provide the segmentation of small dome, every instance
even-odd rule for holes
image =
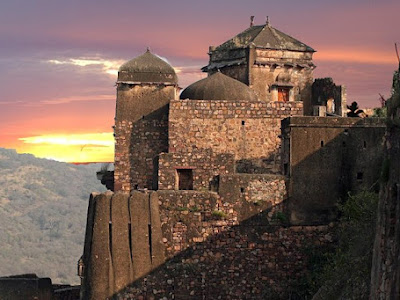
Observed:
[[[246,85],[241,82],[223,74],[221,72],[217,72],[212,75],[207,77],[192,84],[185,89],[183,91],[180,96],[180,99],[207,100],[240,100],[257,101],[257,97],[253,90],[252,90]]]
[[[125,63],[119,68],[118,77],[118,81],[144,82],[151,83],[161,83],[163,82],[168,83],[177,84],[178,80],[174,70],[169,64],[157,56],[153,54],[148,50],[145,53]]]

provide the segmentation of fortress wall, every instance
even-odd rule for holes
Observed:
[[[158,190],[170,190],[179,189],[177,170],[180,169],[190,169],[193,173],[193,190],[209,190],[215,180],[217,175],[222,174],[229,174],[234,173],[234,160],[232,154],[216,154],[209,149],[202,151],[196,151],[194,148],[193,151],[188,153],[162,153],[159,155],[158,168]]]
[[[242,223],[262,213],[261,219],[264,224],[271,224],[271,215],[267,214],[273,210],[272,204],[278,205],[285,200],[286,188],[283,176],[263,175],[229,175],[221,180],[221,196],[217,192],[205,191],[186,191],[162,190],[154,192],[143,192],[135,191],[130,196],[125,193],[113,193],[93,194],[90,199],[88,214],[88,223],[86,229],[85,248],[83,257],[84,269],[82,288],[82,294],[85,299],[100,299],[111,296],[139,278],[154,271],[160,265],[162,269],[166,260],[171,259],[193,247],[195,248],[236,226],[241,227]],[[238,197],[228,192],[232,183],[239,183],[246,188],[245,197]],[[243,230],[248,230],[250,225],[244,225]]]
[[[266,224],[262,215],[251,219],[239,225],[217,233],[179,253],[160,267],[131,285],[117,295],[115,299],[153,299],[216,299],[287,299],[291,296],[296,298],[296,292],[307,274],[307,268],[309,257],[307,253],[314,247],[318,248],[325,247],[332,242],[332,228],[328,226],[318,226],[276,227]]]
[[[84,268],[81,293],[83,299],[106,299],[125,287],[129,284],[157,267],[165,261],[165,251],[162,242],[162,238],[158,198],[146,193],[136,191],[129,195],[125,193],[116,193],[108,192],[91,196],[89,206],[83,260]]]
[[[285,155],[283,162],[286,166],[287,174],[290,179],[290,203],[289,207],[292,224],[323,224],[336,219],[337,215],[335,208],[340,199],[344,199],[349,191],[355,192],[365,189],[377,189],[382,162],[382,140],[385,133],[385,124],[383,120],[378,118],[369,118],[299,117],[292,117],[282,121],[282,133]]]
[[[170,105],[169,128],[169,152],[191,153],[192,149],[202,150],[212,148],[215,153],[233,153],[235,158],[238,172],[245,173],[268,173],[272,172],[279,173],[280,169],[280,119],[293,115],[303,115],[303,102],[259,102],[216,100],[181,100],[179,101],[171,101]]]

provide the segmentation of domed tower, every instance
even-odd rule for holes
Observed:
[[[115,191],[122,190],[128,192],[132,189],[139,188],[153,189],[153,159],[157,155],[168,150],[168,105],[171,99],[177,99],[178,89],[177,77],[173,68],[166,62],[147,50],[145,53],[127,62],[121,66],[118,73],[115,124],[115,158],[114,187]]]

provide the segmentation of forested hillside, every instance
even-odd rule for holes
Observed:
[[[100,168],[101,164],[73,165],[44,159],[40,159],[28,154],[17,154],[14,150],[0,148],[0,276],[27,273],[35,273],[40,276],[51,277],[54,283],[63,283],[76,284],[80,282],[76,274],[77,261],[82,254],[88,202],[90,192],[97,191],[104,191],[105,189],[96,178],[96,173]]]

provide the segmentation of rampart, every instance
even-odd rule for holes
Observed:
[[[378,179],[383,157],[382,153],[383,147],[382,143],[385,130],[385,124],[383,120],[378,118],[372,118],[310,117],[293,117],[282,120],[283,154],[283,166],[284,174],[288,176],[290,181],[289,192],[290,202],[289,207],[290,219],[293,224],[322,224],[336,219],[337,215],[335,208],[338,202],[345,199],[349,191],[355,192],[363,189],[372,190],[377,190],[379,185]]]
[[[186,292],[186,277],[172,279],[174,274],[181,273],[181,269],[199,262],[204,262],[204,271],[192,273],[194,291],[190,290],[188,296],[199,297],[203,292],[202,276],[207,273],[207,288],[217,287],[223,281],[230,282],[244,290],[253,280],[258,279],[265,283],[271,284],[273,292],[283,293],[282,287],[293,279],[292,275],[305,269],[305,256],[301,249],[306,244],[325,243],[328,227],[302,229],[301,227],[291,229],[274,226],[283,221],[277,218],[277,211],[282,211],[287,196],[285,177],[278,175],[244,174],[221,174],[217,191],[171,190],[147,191],[134,191],[130,196],[125,193],[117,193],[93,194],[90,199],[83,260],[84,266],[82,292],[84,299],[100,299],[117,294],[135,282],[142,285],[145,276],[150,274],[147,280],[162,290],[164,282],[173,280],[174,284],[167,284],[169,288],[174,287],[176,296]],[[298,253],[286,261],[280,252],[287,247],[286,256]],[[167,271],[170,277],[164,278],[159,271],[173,268],[174,272]],[[261,295],[262,291],[257,289],[245,292],[249,295]],[[233,295],[232,291],[222,290],[217,294],[221,296]],[[259,269],[256,273],[246,269],[253,268],[256,263]],[[145,293],[144,285],[136,295]],[[208,260],[215,255],[218,261]],[[249,284],[240,284],[244,280]],[[281,282],[278,286],[272,282]],[[183,262],[177,258],[185,258]]]

